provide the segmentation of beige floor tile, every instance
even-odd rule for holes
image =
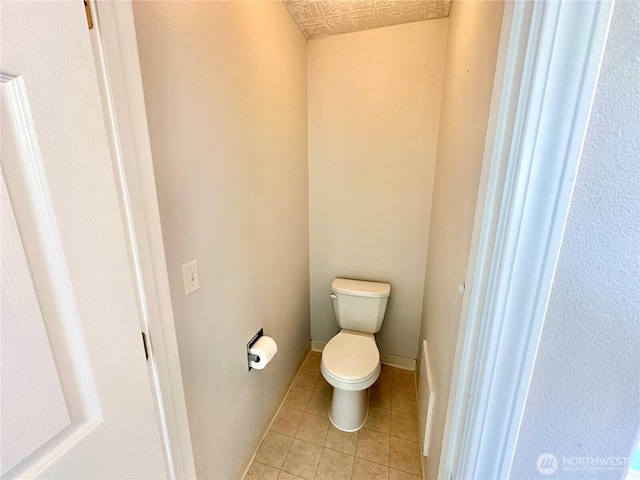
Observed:
[[[383,408],[387,409],[391,409],[391,389],[378,386],[376,383],[371,389],[369,402],[371,407]]]
[[[403,391],[393,390],[392,395],[391,409],[395,411],[417,415],[417,405],[415,393],[407,392]]]
[[[295,435],[295,438],[309,442],[320,446],[324,445],[326,439],[328,428],[330,423],[328,417],[317,416],[310,413],[306,413],[305,412]]]
[[[311,395],[311,391],[310,390],[294,386],[293,386],[288,394],[283,406],[304,412],[305,410]]]
[[[298,480],[302,478],[291,474],[287,472],[281,471],[280,472],[277,480]]]
[[[281,468],[289,450],[293,440],[291,437],[275,432],[268,432],[259,449],[255,457],[255,461],[276,468]]]
[[[352,480],[388,480],[389,467],[382,465],[359,458],[355,458]]]
[[[253,462],[247,473],[244,478],[244,480],[278,480],[279,470],[257,462]]]
[[[355,455],[359,432],[345,432],[338,429],[331,425],[330,424],[324,447],[351,455]]]
[[[293,437],[294,437],[303,416],[303,412],[286,407],[282,407],[271,427],[271,430],[280,433]]]
[[[409,473],[417,475],[421,475],[422,473],[419,443],[406,440],[395,437],[390,437],[390,450],[389,463],[390,467]]]
[[[333,387],[326,381],[322,375],[320,375],[314,388],[314,391],[316,391],[324,393],[331,395],[333,391]]]
[[[391,411],[391,435],[397,437],[415,442],[419,442],[418,423],[417,416],[412,414],[404,413],[396,411]]]
[[[309,390],[313,390],[320,374],[319,372],[314,372],[306,370],[300,370],[294,382],[294,387],[298,387],[303,388]]]
[[[422,476],[415,475],[391,468],[389,470],[389,480],[423,480]]]
[[[370,407],[369,410],[367,419],[365,424],[363,428],[375,431],[382,433],[389,434],[390,432],[390,427],[391,411],[383,408]]]
[[[331,403],[331,394],[326,393],[318,391],[314,391],[311,395],[309,402],[306,408],[306,412],[321,416],[328,417],[328,413]]]
[[[377,385],[382,388],[391,388],[392,384],[392,367],[385,365],[381,365],[381,372],[379,377],[376,382],[376,386]]]
[[[385,373],[392,372],[394,368],[394,367],[391,366],[383,363],[381,363],[381,373]]]
[[[309,443],[298,439],[294,439],[281,469],[284,471],[308,480],[313,480],[321,455],[323,447]]]
[[[302,367],[302,370],[312,371],[313,372],[320,373],[321,352],[315,352],[311,351],[307,357]]]
[[[318,480],[350,480],[351,478],[354,462],[354,457],[349,455],[325,448],[323,450],[316,474],[315,479]]]
[[[392,378],[392,390],[400,390],[410,392],[415,392],[415,387],[414,372],[402,369],[394,368]]]
[[[356,457],[360,458],[384,465],[389,465],[389,451],[390,439],[389,435],[376,432],[370,430],[362,429],[359,433],[356,452]]]

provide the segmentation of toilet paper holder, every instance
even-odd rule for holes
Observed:
[[[250,348],[256,343],[258,339],[264,335],[262,327],[254,336],[247,345],[247,350],[246,348],[247,353],[248,371],[252,371],[251,361],[258,362],[260,361],[260,357],[251,353],[250,352]]]

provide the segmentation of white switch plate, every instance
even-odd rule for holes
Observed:
[[[186,297],[193,292],[200,289],[200,284],[198,267],[197,260],[193,260],[182,265],[182,270],[185,293]]]

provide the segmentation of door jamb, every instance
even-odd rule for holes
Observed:
[[[164,451],[167,472],[170,478],[196,478],[196,474],[183,386],[160,219],[141,75],[132,5],[130,1],[90,0],[93,13],[94,27],[90,32],[101,92],[107,130],[111,145],[115,179],[129,252],[129,256],[142,330],[146,331],[149,344],[149,374]]]
[[[510,472],[562,239],[613,8],[613,2],[561,2],[505,2],[505,10],[468,270],[471,281],[463,302],[438,478],[449,480],[456,478],[508,478]]]

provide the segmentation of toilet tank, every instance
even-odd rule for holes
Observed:
[[[333,305],[337,323],[341,328],[366,333],[377,333],[381,328],[391,288],[391,284],[349,279],[335,278],[331,286]]]

